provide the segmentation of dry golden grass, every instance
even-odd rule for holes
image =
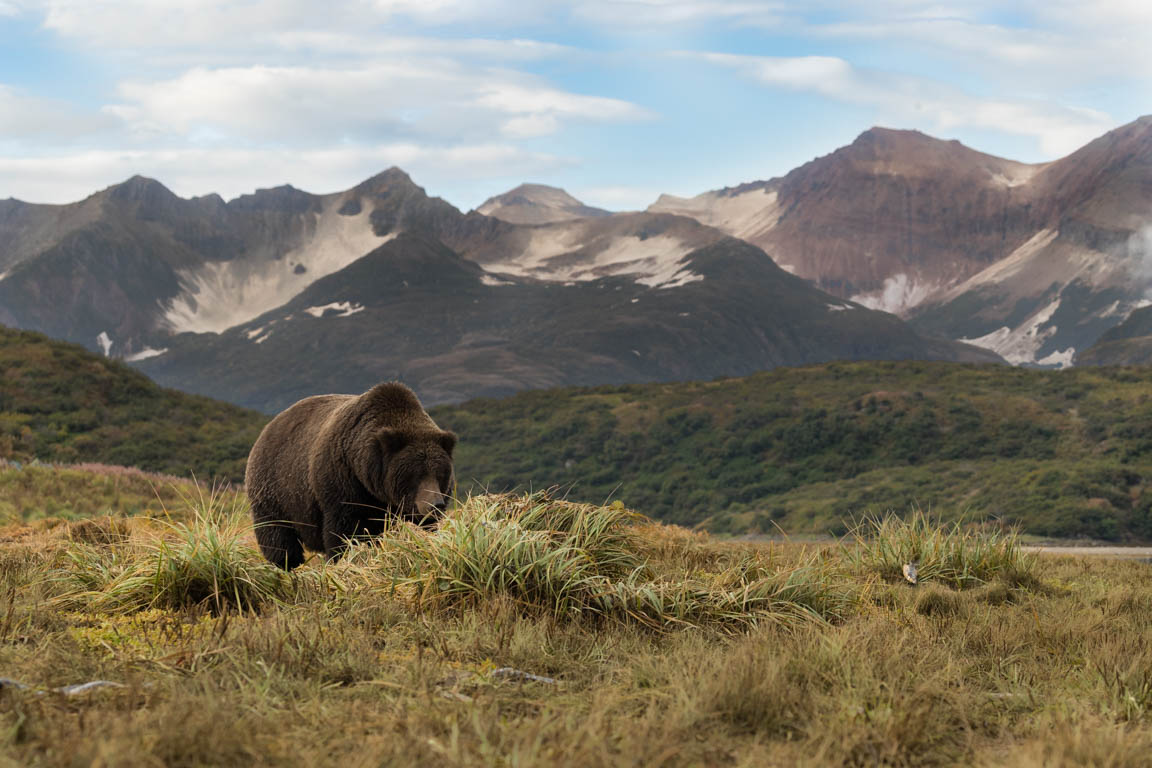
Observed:
[[[1152,565],[1138,562],[1039,557],[1029,573],[987,571],[955,592],[948,577],[916,586],[893,582],[837,546],[735,544],[593,508],[578,526],[538,507],[543,501],[488,497],[456,511],[457,526],[429,534],[407,529],[331,567],[311,561],[258,601],[229,601],[225,582],[182,600],[134,599],[173,593],[198,557],[219,560],[214,569],[248,562],[251,532],[228,528],[243,511],[200,505],[183,528],[145,518],[115,518],[38,530],[0,542],[0,675],[35,687],[0,690],[0,765],[89,766],[341,765],[486,766],[904,765],[1147,766],[1152,757]],[[691,585],[698,609],[732,611],[736,594],[768,579],[792,584],[792,599],[816,606],[824,592],[850,597],[833,611],[772,611],[771,604],[750,603],[748,620],[645,621],[676,606],[657,600],[643,616],[590,610],[584,578],[609,584]],[[483,553],[489,568],[551,554],[557,547],[593,558],[593,570],[556,571],[556,579],[488,580],[474,562]],[[51,689],[97,678],[125,684],[68,696]],[[506,528],[483,526],[502,508],[532,543],[527,550]],[[133,581],[130,601],[107,600],[123,588],[124,573],[154,578]],[[552,684],[495,672],[506,667],[556,679]],[[586,522],[609,525],[584,541]],[[555,611],[557,593],[572,599]],[[433,597],[429,584],[448,584]]]

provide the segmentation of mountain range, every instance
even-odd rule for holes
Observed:
[[[924,334],[965,341],[996,351],[1012,363],[1063,366],[1147,300],[1152,278],[1152,116],[1146,116],[1108,133],[1061,160],[1040,164],[1024,164],[979,153],[955,141],[942,141],[917,132],[873,128],[850,145],[804,165],[781,178],[748,183],[687,198],[663,196],[647,210],[689,216],[764,248],[781,266],[837,296],[900,315]]]
[[[525,184],[466,213],[427,193],[400,169],[389,169],[346,191],[319,196],[284,185],[226,201],[215,195],[183,199],[155,181],[137,176],[68,206],[0,201],[0,323],[40,331],[134,363],[161,383],[271,412],[317,391],[358,391],[383,378],[405,379],[431,404],[542,387],[709,378],[836,359],[927,359],[1064,365],[1143,304],[1152,276],[1140,268],[1152,212],[1152,118],[1142,118],[1053,163],[1027,166],[909,131],[872,128],[850,145],[777,178],[683,198],[663,196],[644,212],[614,213],[590,207],[555,187]]]

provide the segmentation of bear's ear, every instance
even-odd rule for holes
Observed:
[[[447,454],[451,455],[458,441],[457,435],[450,431],[443,431],[440,436],[439,439],[440,444]]]
[[[404,448],[408,441],[408,439],[402,431],[392,428],[382,428],[378,434],[377,438],[384,449],[388,453],[397,453]]]

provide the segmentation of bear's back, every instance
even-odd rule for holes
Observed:
[[[272,498],[281,506],[294,506],[293,501],[305,501],[310,495],[308,487],[309,461],[319,438],[327,432],[330,424],[356,395],[319,395],[300,400],[273,418],[260,434],[250,453],[246,468],[245,485],[250,498]]]

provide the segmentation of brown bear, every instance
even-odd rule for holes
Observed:
[[[259,546],[267,560],[290,571],[304,561],[303,549],[320,552],[330,560],[338,559],[351,539],[381,534],[388,519],[400,518],[423,524],[437,521],[443,515],[453,480],[452,453],[457,437],[434,423],[411,390],[398,382],[380,383],[362,395],[324,395],[305,398],[278,414],[263,430],[249,454],[245,480]]]

